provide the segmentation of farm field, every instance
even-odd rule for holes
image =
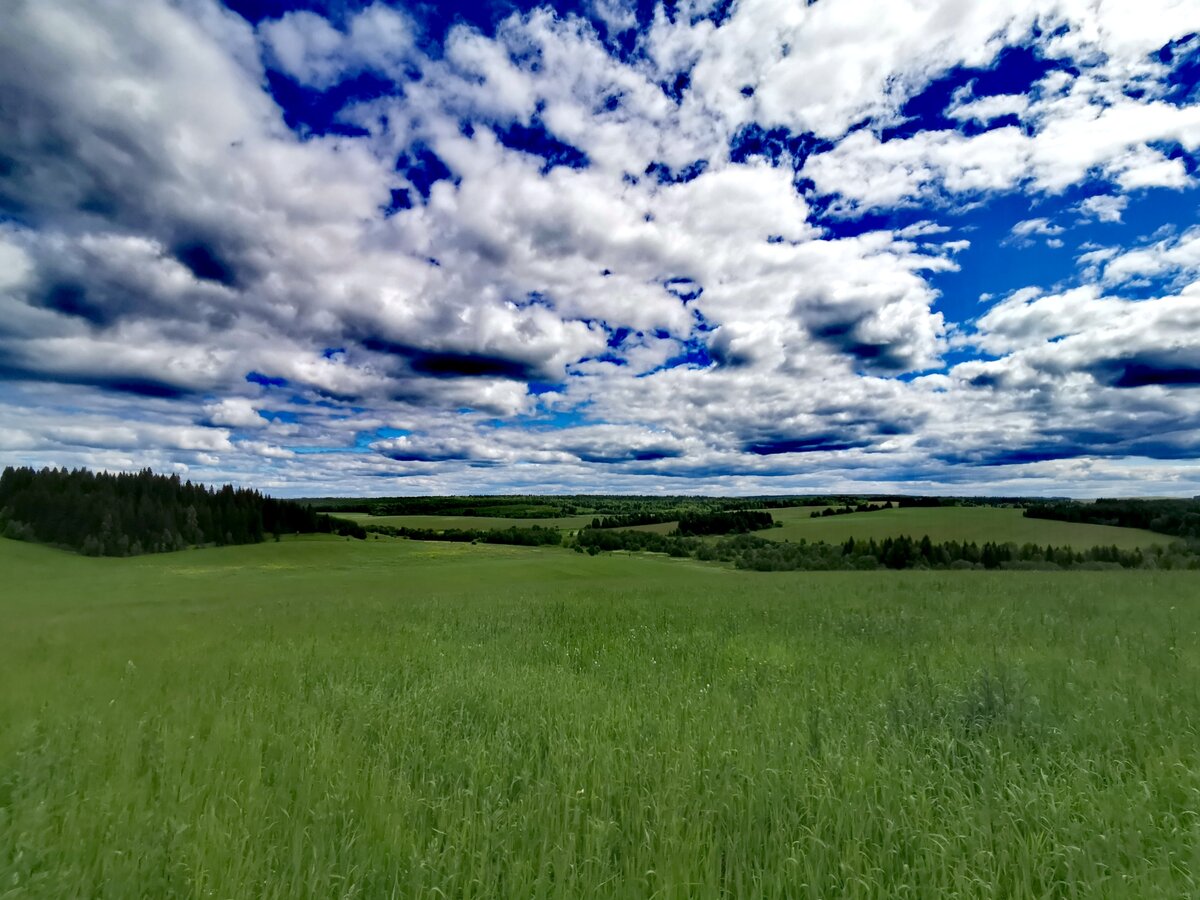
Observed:
[[[878,539],[906,535],[919,539],[927,534],[933,542],[954,541],[1033,543],[1084,548],[1100,545],[1129,549],[1171,543],[1171,536],[1138,529],[1064,522],[1053,520],[1024,518],[1022,509],[991,507],[940,507],[893,509],[818,518],[811,518],[812,508],[792,508],[769,511],[783,526],[754,533],[772,540],[843,542],[852,537],[857,540]]]
[[[678,520],[666,522],[644,525],[630,526],[622,530],[640,531],[663,534],[669,534],[677,529],[678,525]]]
[[[795,507],[774,508],[767,510],[776,520],[782,521],[810,517],[813,510],[818,511],[828,508],[826,504]],[[628,527],[626,530],[651,532],[663,534],[668,534],[674,531],[678,526],[678,520],[668,522]]]
[[[873,897],[1190,897],[1200,892],[1200,637],[1200,598],[1194,573],[1138,571],[1082,573],[984,572],[749,573],[659,557],[575,554],[564,550],[317,537],[133,558],[88,558],[0,539],[0,896],[15,897]]]
[[[576,530],[592,522],[594,516],[588,515],[548,518],[514,518],[475,516],[433,515],[410,515],[376,516],[365,513],[338,512],[333,514],[337,518],[350,520],[363,525],[381,525],[393,527],[420,528],[438,530],[491,530],[535,526],[557,528],[561,530]]]

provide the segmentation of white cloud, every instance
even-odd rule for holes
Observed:
[[[541,9],[508,18],[491,34],[456,25],[432,58],[415,49],[413,20],[382,3],[332,20],[297,11],[258,28],[206,1],[89,6],[52,0],[17,5],[0,40],[0,152],[14,161],[0,203],[22,213],[0,232],[0,429],[10,453],[87,465],[176,467],[261,484],[439,491],[487,489],[503,466],[505,485],[571,490],[603,483],[634,490],[672,477],[697,490],[831,489],[838,484],[885,484],[898,473],[957,478],[948,447],[979,455],[1058,433],[1056,423],[1092,416],[1131,453],[1167,412],[1192,428],[1195,402],[1163,384],[1120,386],[1191,366],[1197,240],[1191,231],[1136,248],[1093,248],[1078,259],[1099,286],[1011,293],[970,325],[946,321],[933,278],[956,270],[967,240],[932,240],[951,232],[941,213],[995,191],[1053,194],[1099,177],[1126,191],[1191,184],[1182,161],[1164,156],[1163,145],[1200,146],[1197,107],[1166,102],[1159,87],[1165,67],[1147,54],[1195,24],[1194,6],[1155,0],[1132,19],[1114,5],[1068,0],[1008,4],[741,1],[719,29],[686,3],[672,22],[661,12],[640,39],[645,58],[616,59],[582,20]],[[1025,41],[1041,22],[1043,56],[1070,58],[1079,74],[1052,73],[1026,95],[956,95],[946,115],[984,125],[1015,114],[1022,126],[881,139],[907,99],[956,66],[988,67],[1004,46]],[[317,89],[367,70],[392,79],[419,68],[401,95],[367,100],[341,113],[370,131],[361,139],[291,132],[263,84],[264,62]],[[730,139],[751,121],[834,140],[795,173],[788,160],[731,162]],[[924,205],[916,224],[840,238],[814,223],[815,198],[795,186],[810,177],[835,214]],[[578,169],[503,145],[511,124],[544,130],[588,157]],[[422,144],[452,171],[424,196],[397,158]],[[1060,246],[1063,229],[1048,213],[1016,224],[1012,236]],[[1120,221],[1127,195],[1092,196],[1075,211],[1097,221]],[[950,344],[998,355],[935,373]],[[631,20],[629,4],[596,0],[596,14],[618,29]],[[1159,279],[1167,286],[1151,300],[1123,300],[1117,290]],[[1077,470],[1046,464],[1028,471],[1050,489]],[[408,190],[413,207],[382,214],[394,191]],[[660,87],[691,71],[679,104]],[[1126,411],[1104,411],[1116,392],[1139,397]],[[1141,468],[1106,468],[1112,484]],[[701,161],[696,177],[663,179]],[[551,429],[550,415],[584,423]]]
[[[1079,204],[1078,211],[1087,218],[1092,218],[1100,222],[1113,223],[1121,221],[1123,212],[1128,204],[1128,197],[1115,195],[1097,195],[1086,199]]]
[[[1017,237],[1028,237],[1032,235],[1057,235],[1062,233],[1065,229],[1061,226],[1053,224],[1047,219],[1043,217],[1021,220],[1012,227],[1011,234]]]
[[[1024,34],[1032,24],[1037,4],[1022,3],[999,6],[950,0],[925,4],[902,3],[880,4],[864,0],[799,5],[779,0],[745,0],[737,5],[729,23],[714,33],[704,22],[691,29],[702,35],[705,50],[691,76],[696,91],[704,105],[730,114],[741,109],[744,118],[836,139],[858,120],[894,116],[905,98],[934,77],[956,65],[986,65],[1004,44]],[[745,84],[757,88],[751,100],[744,99],[739,91]]]
[[[589,0],[589,6],[594,16],[605,23],[612,33],[622,32],[637,26],[636,4],[630,0]]]
[[[205,409],[209,419],[214,425],[258,429],[265,428],[268,424],[267,420],[260,416],[252,401],[247,398],[227,398],[220,401],[206,405]]]
[[[1029,108],[1029,98],[1024,95],[1014,94],[992,95],[964,101],[946,112],[950,117],[963,121],[975,121],[986,125],[995,119],[1010,115],[1022,116]]]
[[[905,227],[896,231],[897,237],[904,239],[913,239],[932,236],[946,233],[951,231],[950,227],[926,220]]]
[[[399,75],[414,52],[412,25],[402,13],[381,3],[376,3],[350,17],[345,30],[338,30],[325,18],[309,11],[290,12],[278,19],[266,21],[259,26],[260,38],[279,68],[302,84],[316,88],[327,88],[363,70],[373,70],[384,74]]]
[[[1100,105],[1074,103],[1073,97],[1032,107],[1039,128],[1032,136],[1011,125],[970,137],[952,131],[922,132],[910,138],[883,141],[867,131],[858,131],[841,141],[833,150],[811,157],[804,169],[821,192],[839,195],[841,208],[849,211],[911,205],[944,192],[951,195],[1010,190],[1027,182],[1038,191],[1055,194],[1088,178],[1090,173],[1101,172],[1125,190],[1152,187],[1179,188],[1191,183],[1181,162],[1149,146],[1153,142],[1177,142],[1190,151],[1200,147],[1200,107],[1177,107],[1163,103],[1144,103],[1123,98]]]
[[[1200,228],[1194,227],[1178,236],[1167,238],[1150,245],[1113,255],[1104,265],[1103,280],[1111,284],[1120,284],[1137,278],[1152,277],[1157,278],[1166,276],[1187,281],[1200,277]]]

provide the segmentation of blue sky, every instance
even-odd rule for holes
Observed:
[[[502,492],[818,493],[827,491],[1100,495],[1200,495],[1200,7],[1192,0],[1025,0],[999,5],[963,0],[724,0],[437,3],[148,0],[87,5],[61,0],[17,0],[0,40],[0,463],[176,471],[205,482],[237,481],[283,495]]]

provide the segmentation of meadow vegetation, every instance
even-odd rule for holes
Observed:
[[[966,506],[912,507],[875,510],[869,513],[812,518],[812,508],[772,509],[772,515],[783,527],[758,533],[764,538],[780,541],[821,541],[840,544],[851,538],[860,541],[908,535],[917,539],[927,535],[933,542],[958,541],[1049,544],[1079,548],[1114,545],[1123,550],[1144,549],[1154,544],[1169,544],[1174,538],[1142,529],[1027,518],[1020,507]]]
[[[697,898],[740,897],[1191,897],[1200,893],[1200,595],[1191,572],[912,572],[750,573],[664,557],[574,554],[563,549],[316,537],[124,559],[95,559],[0,539],[0,892],[4,898],[114,897]]]

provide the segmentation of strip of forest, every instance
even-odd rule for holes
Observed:
[[[736,568],[760,571],[824,571],[890,569],[1106,569],[1127,568],[1200,569],[1200,544],[1176,542],[1167,547],[1156,546],[1143,550],[1122,550],[1114,546],[1097,546],[1082,549],[1065,546],[987,542],[932,542],[928,536],[918,539],[908,536],[862,541],[851,538],[841,544],[813,541],[785,542],[767,540],[752,534],[741,534],[713,541],[640,531],[583,529],[566,543],[574,549],[591,554],[616,551],[665,553],[669,556],[732,564]]]
[[[319,513],[296,502],[265,497],[257,491],[229,486],[214,489],[172,476],[155,475],[149,468],[136,473],[112,473],[48,468],[40,470],[7,467],[0,476],[0,536],[48,544],[95,556],[126,556],[173,551],[195,546],[257,543],[283,534],[330,533],[363,539],[367,535],[360,525]]]
[[[1102,499],[1092,502],[1066,501],[1039,503],[1028,506],[1025,511],[1025,517],[1056,520],[1068,522],[1106,525],[1144,529],[1189,540],[1200,540],[1200,499],[1157,499],[1149,500],[1127,499]]]

